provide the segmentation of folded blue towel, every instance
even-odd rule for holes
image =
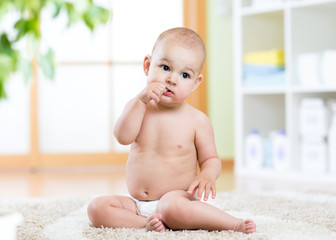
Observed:
[[[285,83],[285,69],[283,66],[279,66],[263,64],[244,64],[243,69],[244,84],[247,86],[275,86],[284,85]]]
[[[275,74],[282,72],[284,72],[285,68],[283,67],[272,65],[253,64],[244,64],[243,69],[243,74],[246,75],[264,76],[268,75]]]
[[[244,76],[244,85],[249,86],[281,86],[285,85],[285,72],[283,71],[281,72],[280,72],[268,75],[261,76],[249,75]]]

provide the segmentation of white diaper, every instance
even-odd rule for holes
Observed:
[[[152,215],[156,212],[156,209],[159,202],[159,200],[151,201],[142,201],[138,200],[131,196],[129,197],[133,198],[131,199],[135,201],[137,209],[137,214],[146,217],[148,217]]]
[[[130,198],[134,201],[135,201],[137,209],[137,214],[146,217],[148,217],[154,214],[156,211],[157,206],[159,202],[159,200],[149,201],[143,201],[133,198],[135,197],[130,196]],[[202,196],[201,202],[204,202],[209,204],[215,207],[219,208],[215,203],[215,201],[209,197],[208,201],[204,201]],[[194,195],[195,198],[197,198],[197,190],[196,193]]]

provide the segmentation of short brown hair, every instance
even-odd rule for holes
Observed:
[[[160,40],[164,39],[168,37],[172,37],[177,41],[182,44],[186,47],[191,48],[200,48],[203,54],[203,60],[202,62],[204,63],[206,55],[206,48],[204,43],[201,37],[194,31],[188,28],[183,27],[179,27],[175,28],[169,29],[161,33],[157,39],[152,51],[152,55],[157,45],[160,41]]]

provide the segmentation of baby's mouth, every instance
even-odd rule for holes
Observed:
[[[163,94],[163,95],[168,96],[175,94],[172,92],[174,91],[172,91],[168,88],[166,86],[166,90]]]

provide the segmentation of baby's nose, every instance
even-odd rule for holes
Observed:
[[[171,85],[176,86],[177,82],[175,78],[173,76],[169,76],[168,78],[167,76],[166,83],[167,83]]]

